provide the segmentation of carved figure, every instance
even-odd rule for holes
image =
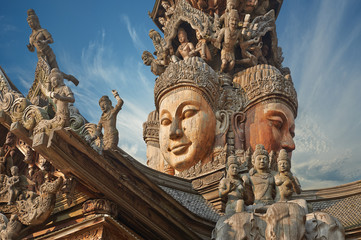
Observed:
[[[40,190],[40,195],[33,194],[25,200],[21,200],[16,202],[18,211],[19,218],[22,223],[26,225],[35,225],[43,223],[50,215],[55,205],[56,197],[57,192],[59,191],[63,183],[63,179],[60,177],[53,182],[47,181],[41,185]]]
[[[237,27],[239,22],[239,18],[238,11],[233,9],[229,12],[228,21],[229,26],[221,29],[218,36],[216,40],[211,40],[218,42],[218,44],[224,43],[222,45],[221,56],[222,63],[221,68],[221,72],[230,72],[234,68],[235,62],[235,47],[237,43],[242,43],[243,39],[241,31]]]
[[[275,191],[275,182],[274,178],[269,169],[269,158],[268,153],[265,149],[263,145],[257,145],[255,150],[252,156],[252,160],[253,168],[249,170],[250,180],[253,187],[253,191],[255,199],[254,204],[267,205],[274,203]]]
[[[195,51],[195,49],[193,43],[189,42],[186,31],[182,28],[179,28],[178,31],[178,39],[180,43],[179,47],[177,48],[176,55],[177,57],[181,57],[180,56],[185,60],[194,55]]]
[[[155,98],[156,106],[159,112],[160,129],[159,130],[159,138],[160,148],[164,158],[169,164],[172,167],[178,171],[183,171],[193,166],[199,162],[203,165],[211,160],[211,154],[215,136],[216,122],[215,113],[217,100],[219,95],[217,75],[203,60],[197,57],[193,57],[183,61],[171,63],[164,73],[157,79],[155,87]]]
[[[239,175],[239,164],[235,156],[230,156],[227,163],[226,168],[227,172],[227,176],[220,181],[219,186],[219,194],[221,198],[226,198],[227,200],[225,212],[226,215],[231,215],[235,213],[244,211],[244,200],[243,200],[245,192],[242,180]]]
[[[198,41],[196,45],[196,47],[193,51],[192,55],[194,55],[197,53],[199,54],[201,58],[207,62],[211,61],[212,60],[212,56],[210,51],[207,45],[207,40],[203,38],[202,37],[201,33],[197,30],[196,31],[196,36]]]
[[[30,8],[27,12],[28,15],[27,20],[29,25],[32,30],[29,40],[29,44],[27,46],[30,52],[34,52],[36,47],[38,58],[43,58],[47,61],[51,68],[59,68],[56,59],[55,55],[53,51],[49,45],[54,42],[52,37],[50,33],[45,29],[41,28],[39,20],[34,10]],[[73,76],[61,72],[64,78],[72,82],[76,85],[80,82]]]
[[[173,49],[169,49],[166,47],[166,43],[165,41],[158,32],[152,29],[151,29],[149,33],[149,37],[151,38],[156,51],[154,54],[157,56],[157,64],[164,66],[166,66],[169,64],[170,58],[170,54],[172,50]]]
[[[26,177],[22,175],[20,177],[19,175],[19,171],[17,166],[13,166],[12,168],[11,166],[11,174],[10,178],[9,176],[3,179],[7,181],[5,181],[5,185],[3,189],[1,190],[0,195],[5,194],[3,193],[8,193],[8,205],[12,205],[17,200],[21,193],[22,193],[26,190],[27,186],[27,182]]]
[[[49,120],[43,120],[39,122],[39,124],[35,127],[34,131],[35,133],[39,132],[44,131],[48,133],[52,130],[59,127],[66,127],[70,125],[70,115],[68,105],[70,103],[74,103],[75,101],[73,94],[70,88],[64,84],[62,75],[60,71],[56,68],[51,70],[49,77],[51,83],[52,91],[48,92],[42,84],[42,91],[49,97],[53,100],[55,106],[56,112],[54,118]]]
[[[228,24],[229,19],[229,15],[232,9],[237,9],[237,8],[239,4],[239,0],[227,0],[226,6],[226,10],[225,11],[219,19],[219,23],[222,25],[223,23],[223,27],[229,27],[229,22]]]
[[[0,174],[4,174],[9,175],[11,174],[10,170],[13,165],[13,160],[15,153],[15,147],[16,137],[12,132],[8,132],[6,136],[5,142],[3,146],[4,147],[0,147]]]
[[[6,220],[5,228],[2,228],[0,232],[0,234],[1,240],[13,240],[17,239],[18,236],[22,227],[22,225],[18,220],[18,215],[14,214],[12,214],[9,221],[7,222]],[[2,216],[6,218],[4,215]]]
[[[174,12],[174,7],[171,7],[171,6],[168,1],[164,0],[161,3],[162,6],[166,12],[165,11],[165,16],[168,21],[173,14]]]
[[[298,180],[290,171],[291,165],[290,159],[288,157],[286,150],[282,149],[279,154],[278,161],[277,159],[278,165],[278,172],[275,176],[276,192],[276,201],[286,201],[291,199],[293,192],[295,192],[298,194],[302,193],[301,192],[301,188],[300,184]]]
[[[117,115],[121,109],[123,105],[123,100],[119,96],[118,92],[116,90],[112,90],[113,95],[117,102],[115,107],[112,106],[112,103],[108,96],[102,96],[99,101],[99,105],[103,113],[102,113],[101,117],[97,126],[97,131],[96,136],[99,136],[103,127],[104,131],[103,138],[104,150],[108,150],[116,148],[119,140],[118,131],[116,128],[116,123]]]

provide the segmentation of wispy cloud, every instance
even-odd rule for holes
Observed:
[[[119,146],[135,158],[144,163],[146,162],[146,148],[142,136],[142,124],[147,118],[148,113],[153,110],[153,88],[152,79],[154,78],[147,67],[142,64],[140,58],[122,56],[124,60],[119,60],[117,56],[121,54],[121,49],[115,49],[111,41],[106,37],[106,33],[104,30],[99,33],[98,39],[90,42],[88,46],[82,50],[82,55],[79,63],[67,53],[63,53],[60,59],[63,70],[75,76],[79,79],[80,83],[78,87],[71,87],[75,95],[76,100],[75,104],[83,115],[91,122],[97,123],[101,115],[101,111],[98,105],[98,101],[102,95],[108,95],[112,100],[114,106],[116,102],[111,93],[112,88],[117,90],[124,101],[123,109],[119,112],[117,120],[117,128],[119,132]],[[138,37],[133,28],[133,39]]]
[[[142,41],[139,37],[137,32],[133,26],[132,25],[128,16],[124,14],[121,15],[121,20],[126,26],[129,34],[132,40],[132,42],[135,48],[140,51],[144,51],[142,50],[145,49],[145,46]]]
[[[297,17],[292,19],[295,23],[290,22],[289,26],[297,26],[297,28],[287,28],[287,41],[285,45],[287,51],[292,51],[286,59],[285,65],[289,64],[293,73],[293,78],[297,87],[299,102],[299,113],[296,122],[296,150],[293,156],[293,170],[300,178],[301,182],[305,188],[325,187],[361,179],[361,167],[359,163],[361,154],[361,126],[360,122],[361,116],[361,96],[358,92],[361,88],[360,73],[360,59],[355,57],[355,52],[361,53],[358,45],[361,38],[361,24],[348,25],[349,13],[352,3],[345,1],[322,2],[314,2],[307,8],[316,9],[306,22],[302,23]],[[359,22],[361,18],[359,17],[353,22]]]

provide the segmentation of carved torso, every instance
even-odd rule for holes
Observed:
[[[270,173],[256,173],[252,175],[251,174],[250,178],[252,185],[255,198],[255,204],[261,203],[266,204],[271,204],[274,202],[273,197],[275,189],[275,180],[272,174]]]

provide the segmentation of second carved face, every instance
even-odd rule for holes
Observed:
[[[159,138],[161,151],[166,161],[174,168],[179,171],[185,170],[203,160],[209,156],[214,142],[216,122],[215,114],[209,104],[200,93],[189,89],[185,89],[180,91],[176,91],[164,97],[159,107],[160,121],[160,125]]]

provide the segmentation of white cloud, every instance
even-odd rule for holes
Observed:
[[[361,37],[361,24],[344,25],[349,24],[349,12],[352,3],[347,1],[323,1],[321,2],[314,2],[306,7],[312,10],[312,14],[308,14],[308,19],[303,23],[297,16],[292,18],[287,31],[287,35],[279,34],[286,39],[284,54],[291,56],[285,58],[284,66],[290,66],[297,90],[300,107],[296,121],[296,149],[293,155],[293,170],[300,179],[302,185],[307,188],[327,187],[361,179],[361,167],[360,163],[361,149],[361,105],[361,96],[359,92],[361,88],[360,71],[361,62],[356,53],[361,53],[359,46],[359,41]],[[360,22],[354,18],[353,22]]]
[[[124,22],[127,28],[129,34],[132,40],[134,46],[137,50],[141,50],[145,49],[145,46],[142,41],[139,37],[136,30],[135,29],[132,25],[128,16],[124,14],[122,14],[121,17],[122,22]]]

